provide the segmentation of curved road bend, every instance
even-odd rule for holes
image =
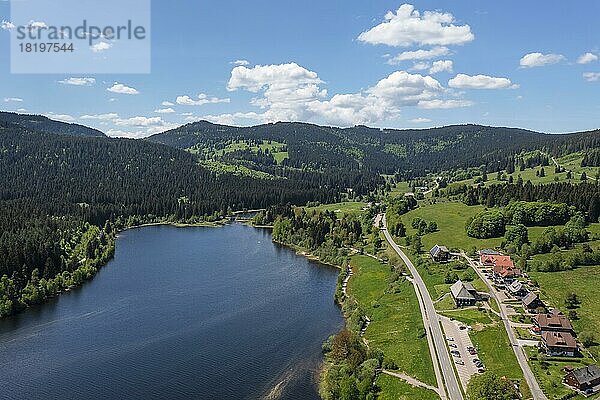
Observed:
[[[481,280],[485,283],[489,290],[492,297],[497,304],[500,310],[500,314],[510,341],[513,350],[524,375],[524,377],[531,391],[534,400],[548,400],[539,385],[528,363],[526,356],[515,335],[511,327],[510,322],[505,308],[498,298],[496,291],[485,276],[477,267],[471,258],[470,258],[463,253],[461,255],[466,259],[479,276]]]
[[[433,301],[428,291],[424,282],[416,269],[410,260],[393,240],[387,229],[387,223],[384,215],[382,219],[383,223],[382,230],[388,242],[405,263],[413,277],[425,307],[424,323],[427,330],[431,335],[435,349],[431,349],[432,357],[436,356],[439,362],[444,379],[448,395],[449,400],[463,400],[463,395],[456,375],[454,370],[453,361],[450,356],[446,346],[446,341],[443,334],[439,318],[435,309]],[[440,394],[444,392],[443,385],[440,389]]]

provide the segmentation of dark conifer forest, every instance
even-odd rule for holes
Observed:
[[[415,177],[431,172],[481,166],[488,171],[513,168],[520,163],[549,163],[549,157],[600,146],[600,131],[560,135],[547,135],[524,130],[466,125],[423,130],[380,130],[361,126],[345,129],[298,123],[279,123],[246,128],[231,127],[199,122],[141,140],[108,138],[102,132],[79,125],[62,123],[38,116],[0,113],[0,316],[11,314],[90,279],[113,254],[115,234],[122,229],[148,222],[191,223],[217,220],[236,210],[254,209],[287,204],[304,205],[310,202],[329,203],[368,195],[385,183],[384,174],[395,174],[396,179]],[[577,185],[558,184],[541,186],[525,184],[471,188],[463,195],[467,204],[504,205],[513,200],[547,200],[570,204],[597,221],[600,211],[598,186],[590,182]],[[518,158],[524,151],[536,151],[535,160]],[[596,163],[596,153],[587,152],[585,163]],[[234,146],[233,151],[224,151],[228,146]]]

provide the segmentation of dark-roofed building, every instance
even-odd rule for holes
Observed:
[[[574,337],[571,333],[567,332],[547,331],[542,331],[542,344],[549,356],[560,356],[571,357],[575,356],[578,348],[577,343]]]
[[[508,292],[513,296],[519,298],[526,296],[528,292],[525,286],[522,282],[516,280],[510,284],[507,288]]]
[[[567,373],[564,378],[564,383],[587,394],[591,394],[600,391],[600,368],[596,365],[592,365],[574,370]]]
[[[542,312],[546,312],[545,305],[539,298],[538,295],[530,291],[522,300],[524,308],[530,312],[535,313]]]
[[[433,260],[438,262],[447,261],[449,260],[450,256],[450,252],[446,246],[441,246],[436,244],[430,251],[430,254]]]
[[[564,314],[557,309],[553,309],[550,313],[544,313],[536,315],[533,319],[535,325],[543,332],[547,331],[554,332],[566,332],[574,334],[574,330],[570,321]]]
[[[463,282],[459,280],[450,287],[450,291],[453,299],[457,307],[471,306],[475,304],[479,299],[479,295],[475,288],[473,287],[471,283]]]

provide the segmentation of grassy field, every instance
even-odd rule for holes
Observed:
[[[429,390],[417,387],[414,387],[399,379],[382,373],[378,378],[376,383],[381,389],[381,391],[377,397],[378,400],[434,400],[439,398],[435,393]]]
[[[576,310],[580,318],[572,322],[577,332],[592,332],[597,342],[600,342],[600,307],[598,307],[598,298],[600,279],[600,266],[594,266],[592,267],[581,267],[571,271],[542,273],[538,272],[530,272],[531,277],[539,283],[541,288],[541,297],[550,305],[559,308],[565,312],[564,300],[567,293],[576,293],[581,302],[580,307]],[[590,349],[596,358],[600,358],[600,346],[596,345]]]
[[[242,165],[236,165],[224,163],[219,161],[208,160],[204,160],[200,162],[201,165],[218,174],[229,173],[240,176],[244,176],[251,177],[259,179],[284,179],[269,174],[261,171],[254,170]]]
[[[340,202],[342,203],[337,203],[321,205],[314,207],[310,207],[306,208],[307,211],[311,210],[326,211],[324,210],[336,212],[338,214],[360,214],[367,205],[367,203],[361,202]]]
[[[583,153],[574,153],[569,155],[562,157],[557,160],[560,164],[568,170],[572,170],[574,174],[574,178],[579,179],[582,172],[585,172],[588,178],[595,178],[597,173],[600,169],[599,167],[582,167],[581,162],[583,159]]]
[[[202,153],[214,157],[221,157],[226,154],[238,150],[244,150],[248,149],[255,153],[256,153],[260,150],[264,151],[269,150],[278,164],[281,164],[285,159],[289,158],[288,152],[284,151],[285,144],[273,141],[269,143],[269,142],[265,140],[259,145],[250,145],[244,141],[240,141],[228,144],[224,149],[216,150],[213,148],[191,148],[187,150],[194,154]]]
[[[506,332],[500,322],[497,321],[492,324],[488,325],[482,330],[479,331],[475,330],[471,331],[470,336],[475,346],[478,350],[478,355],[488,371],[492,371],[501,376],[506,376],[507,378],[520,381],[520,388],[525,398],[529,397],[529,389],[523,377],[522,371],[513,352]]]
[[[475,239],[467,236],[465,226],[469,218],[484,210],[484,206],[469,206],[456,202],[442,202],[431,205],[423,205],[416,209],[409,212],[402,216],[402,220],[407,229],[407,234],[414,234],[415,230],[411,228],[411,223],[414,218],[419,217],[429,221],[435,221],[439,227],[437,232],[424,235],[422,239],[424,246],[427,251],[436,244],[444,245],[450,248],[462,249],[468,252],[474,245],[478,248],[483,248],[499,246],[502,242],[502,238],[485,239]]]
[[[557,159],[559,164],[568,170],[572,171],[572,179],[567,179],[567,172],[555,173],[555,167],[552,162],[551,165],[543,167],[545,174],[541,177],[540,174],[542,167],[527,168],[523,171],[516,170],[512,175],[514,181],[516,182],[520,176],[524,182],[529,181],[535,184],[539,183],[544,184],[555,182],[571,182],[575,183],[580,182],[581,173],[585,171],[588,178],[595,178],[600,170],[600,167],[581,167],[581,161],[584,156],[580,153],[574,153]],[[506,183],[506,181],[501,181],[497,180],[497,174],[490,173],[485,184],[489,185]],[[469,179],[451,183],[449,186],[468,185],[475,185],[475,179]],[[505,175],[507,180],[509,175]]]
[[[354,256],[351,262],[355,274],[349,283],[348,290],[350,296],[354,297],[364,311],[372,321],[366,332],[365,337],[371,347],[381,349],[386,357],[394,361],[400,370],[428,384],[435,385],[436,381],[419,307],[413,285],[406,280],[399,285],[400,293],[388,293],[389,286],[387,279],[391,273],[388,265],[384,265],[372,258],[365,256]]]
[[[486,312],[480,311],[477,309],[459,309],[455,310],[442,312],[440,314],[464,323],[468,325],[484,324],[485,325],[489,324],[493,322],[491,316]]]
[[[403,196],[406,193],[411,192],[411,190],[408,182],[398,182],[392,189],[391,193],[390,191],[390,196],[395,197]]]

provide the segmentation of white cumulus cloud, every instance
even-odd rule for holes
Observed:
[[[163,101],[161,104],[162,106],[167,107],[174,106],[174,103],[173,103],[169,101]]]
[[[387,63],[391,65],[395,65],[400,63],[403,61],[426,60],[433,59],[451,54],[449,48],[440,46],[427,50],[419,49],[419,50],[403,52],[394,57],[389,59]]]
[[[101,41],[91,46],[90,49],[95,53],[97,53],[105,51],[113,47],[114,46],[110,43],[104,42],[105,41]]]
[[[464,74],[459,74],[449,80],[448,85],[453,88],[462,89],[513,89],[518,88],[518,85],[513,84],[510,79],[501,77],[493,77],[485,75],[476,75],[472,76]]]
[[[474,37],[469,25],[454,25],[455,20],[453,14],[433,11],[418,12],[412,4],[403,4],[396,12],[390,11],[385,15],[385,21],[367,31],[361,33],[357,39],[363,42],[373,44],[382,44],[397,47],[405,47],[413,45],[458,45],[472,41]]]
[[[447,72],[452,73],[453,71],[453,61],[451,60],[441,60],[437,61],[433,61],[432,66],[429,71],[430,74],[434,74],[442,72]]]
[[[448,109],[468,107],[472,106],[474,103],[469,100],[457,100],[451,99],[447,100],[439,99],[435,99],[433,100],[424,100],[419,102],[418,105],[419,108],[428,109]]]
[[[524,55],[520,60],[520,66],[524,68],[540,67],[547,65],[555,64],[567,60],[563,55],[550,53],[551,54],[544,54],[539,52],[535,52]]]
[[[415,118],[408,121],[415,124],[428,123],[432,121],[432,120],[428,118],[418,117],[420,118]]]
[[[438,81],[430,76],[425,76],[404,71],[395,71],[372,86],[360,92],[335,94],[329,98],[326,90],[321,87],[324,83],[316,73],[294,63],[269,65],[248,68],[241,66],[233,69],[228,85],[228,90],[245,90],[258,95],[250,103],[263,111],[259,113],[211,115],[209,120],[221,123],[273,122],[278,121],[306,121],[346,126],[357,124],[373,124],[398,118],[403,107],[418,107],[441,108],[465,107],[471,104],[461,100],[453,100],[441,103],[426,103],[434,100],[445,101],[443,98],[447,91]]]
[[[120,94],[135,95],[139,94],[138,90],[132,87],[127,86],[123,84],[115,82],[110,88],[107,88],[107,91]]]
[[[83,77],[72,77],[59,81],[59,83],[67,85],[80,86],[91,86],[95,84],[96,80],[95,78]]]
[[[175,113],[175,111],[174,109],[169,107],[170,108],[163,108],[154,110],[155,114],[156,113],[162,114]]]
[[[583,73],[583,77],[586,81],[591,82],[595,82],[600,81],[600,72],[585,72],[587,73]]]
[[[119,118],[119,115],[116,113],[106,113],[104,114],[91,114],[82,115],[79,119],[86,120],[93,120],[108,121],[115,120]]]
[[[15,26],[12,22],[4,20],[3,19],[0,23],[0,28],[4,30],[11,30],[15,28]]]
[[[66,122],[72,122],[76,120],[74,117],[68,114],[58,114],[53,112],[49,112],[43,115],[51,119]]]
[[[27,27],[31,30],[44,29],[48,28],[48,26],[45,22],[41,21],[38,21],[32,20],[28,23]]]
[[[418,63],[414,63],[412,67],[409,69],[412,71],[423,71],[428,69],[432,66],[427,62],[416,62]]]
[[[229,63],[238,66],[245,66],[250,64],[250,62],[244,59],[240,59],[236,60]]]
[[[135,116],[137,117],[125,118],[123,119],[119,118],[114,120],[115,125],[120,126],[147,127],[150,126],[161,126],[165,124],[161,117],[155,117]]]
[[[207,104],[226,103],[230,102],[230,98],[224,98],[210,97],[203,93],[200,93],[197,97],[197,99],[194,99],[187,95],[178,96],[176,99],[176,103],[180,105],[195,106],[199,106]]]
[[[25,101],[21,98],[15,97],[6,97],[5,99],[4,97],[4,102],[22,102]]]
[[[587,64],[598,60],[599,58],[596,54],[589,52],[586,53],[582,55],[577,59],[577,63],[580,64]]]

